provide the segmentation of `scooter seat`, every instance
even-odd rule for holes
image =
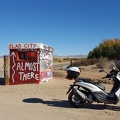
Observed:
[[[95,82],[90,79],[81,78],[78,80],[82,80],[83,82],[92,83],[90,84],[95,84]]]
[[[101,90],[105,90],[105,86],[101,83],[99,82],[94,82],[94,81],[90,79],[86,79],[82,78],[79,80],[82,80],[84,82],[90,83],[95,85],[101,89]]]
[[[105,87],[102,83],[98,82],[97,82],[94,84],[100,88],[100,89],[105,91]]]

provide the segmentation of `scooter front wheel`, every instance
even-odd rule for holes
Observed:
[[[72,90],[69,94],[68,99],[69,103],[74,107],[76,108],[81,107],[85,102],[81,99],[83,98],[79,98],[81,97],[77,94],[75,94]]]

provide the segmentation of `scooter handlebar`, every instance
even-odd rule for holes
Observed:
[[[104,77],[101,78],[103,79],[107,78],[111,78],[111,77],[107,75]]]
[[[118,71],[113,70],[111,71],[109,72],[111,73],[107,73],[107,75],[101,79],[108,78],[109,78],[109,80],[114,77],[115,77]]]
[[[102,79],[105,79],[107,77],[102,77]]]

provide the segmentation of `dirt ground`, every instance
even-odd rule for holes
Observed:
[[[47,82],[43,82],[40,84],[34,84],[14,85],[0,85],[0,96],[1,94],[0,101],[0,120],[57,120],[104,120],[115,120],[119,119],[120,113],[120,103],[119,103],[115,105],[109,104],[111,105],[105,105],[100,103],[96,103],[89,105],[85,105],[84,107],[80,108],[75,108],[71,107],[68,101],[68,95],[66,95],[66,91],[68,90],[69,86],[74,81],[65,79],[66,71],[62,70],[62,66],[66,64],[64,64],[58,67],[57,68],[57,64],[56,63],[54,70],[57,73],[55,77]],[[100,70],[96,69],[93,69],[94,66],[90,66],[88,67],[82,68],[82,71],[80,77],[85,77],[90,78],[96,80],[100,80],[101,82],[101,78],[106,74],[97,72]],[[3,60],[0,59],[0,80],[2,80],[4,76],[3,71]],[[106,92],[107,92],[111,89],[112,85],[110,84],[104,84],[106,87]]]

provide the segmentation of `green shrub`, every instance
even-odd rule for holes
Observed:
[[[112,39],[108,39],[99,44],[100,45],[96,47],[91,51],[89,52],[88,57],[89,58],[96,58],[105,57],[111,60],[114,59],[120,59],[120,51],[119,53],[120,49],[120,39],[117,39],[117,38],[113,40]]]

